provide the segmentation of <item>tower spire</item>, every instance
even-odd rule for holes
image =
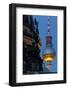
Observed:
[[[52,36],[50,34],[50,29],[51,31],[50,24],[50,16],[48,16],[48,30],[46,38],[46,47],[51,47],[52,45]]]
[[[48,35],[50,35],[50,17],[48,15]]]

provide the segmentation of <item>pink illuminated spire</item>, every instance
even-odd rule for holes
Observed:
[[[50,17],[48,15],[48,32],[46,38],[46,45],[47,47],[52,46],[52,36],[50,34],[50,29],[51,31],[50,24]]]

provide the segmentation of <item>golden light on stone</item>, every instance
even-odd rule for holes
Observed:
[[[38,45],[38,48],[42,47],[41,46],[39,42],[37,45]]]
[[[38,39],[38,42],[37,45],[39,49],[41,46],[41,42],[39,37]]]

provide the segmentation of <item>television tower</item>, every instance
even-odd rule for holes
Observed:
[[[51,30],[50,21],[50,17],[48,15],[48,30],[47,35],[45,39],[46,39],[46,47],[43,53],[43,59],[47,64],[49,72],[51,67],[53,61],[55,58],[55,52],[53,48],[52,39],[51,32],[50,34]]]

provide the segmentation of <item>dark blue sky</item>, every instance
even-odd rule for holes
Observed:
[[[47,34],[48,28],[48,16],[35,16],[37,15],[33,16],[33,18],[37,18],[35,19],[37,20],[39,24],[38,25],[39,33],[42,45],[40,49],[41,49],[40,55],[42,56],[43,52],[46,47],[46,39],[45,38]],[[55,59],[52,63],[51,70],[53,72],[57,72],[57,17],[55,16],[50,16],[50,20],[51,30],[52,41],[54,50],[55,50],[56,55]]]

